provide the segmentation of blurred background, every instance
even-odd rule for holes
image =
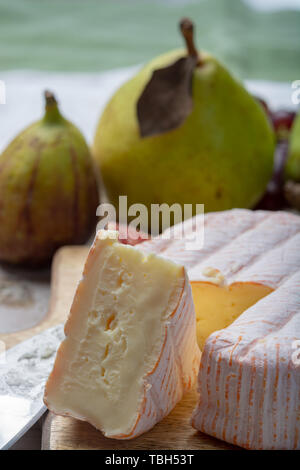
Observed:
[[[5,80],[7,91],[7,105],[0,107],[0,151],[27,122],[40,116],[42,103],[41,92],[45,87],[54,89],[58,94],[63,110],[83,131],[91,142],[97,120],[103,106],[115,88],[132,74],[136,66],[165,51],[182,46],[182,41],[178,31],[178,19],[183,16],[189,16],[196,22],[198,47],[204,48],[218,57],[241,79],[264,80],[280,82],[290,82],[299,78],[300,48],[300,0],[114,0],[109,2],[104,0],[14,0],[0,0],[0,80]],[[290,88],[276,87],[274,106],[282,106],[289,98]],[[261,82],[249,85],[268,97],[273,92]],[[114,73],[98,74],[110,70]]]
[[[100,71],[137,64],[148,60],[164,51],[181,46],[182,42],[177,30],[178,19],[184,15],[192,17],[197,25],[198,45],[218,56],[233,70],[243,78],[252,78],[281,80],[292,80],[299,71],[300,33],[300,2],[296,0],[117,0],[110,1],[100,0],[53,0],[49,1],[29,0],[0,0],[0,70],[31,69],[53,71]]]

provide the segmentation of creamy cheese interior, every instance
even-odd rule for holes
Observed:
[[[54,370],[48,383],[45,398],[53,411],[62,414],[70,413],[78,418],[83,417],[107,435],[127,434],[135,423],[143,395],[143,379],[154,367],[159,358],[165,334],[165,324],[177,305],[184,281],[183,268],[170,261],[151,255],[146,255],[130,246],[117,243],[108,238],[95,245],[93,256],[89,256],[85,277],[79,287],[66,328],[67,336],[58,353]]]
[[[206,338],[213,332],[227,327],[239,316],[247,309],[253,305],[259,300],[272,292],[271,288],[263,285],[246,283],[236,283],[229,286],[222,286],[207,282],[197,282],[193,281],[191,284],[196,314],[197,326],[197,338],[200,349],[203,349]]]

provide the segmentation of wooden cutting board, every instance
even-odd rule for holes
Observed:
[[[68,246],[62,248],[57,251],[52,262],[51,275],[51,294],[48,312],[40,323],[33,327],[12,333],[0,334],[0,340],[4,342],[7,349],[36,335],[49,328],[65,321],[67,317],[73,298],[77,283],[81,276],[82,268],[88,252],[88,246]],[[45,303],[49,301],[48,296],[44,294],[46,298],[42,301],[43,294],[42,289],[45,291],[44,284],[42,286],[32,282],[29,286],[31,293],[31,297],[34,297],[34,301],[28,308],[32,308],[45,307]],[[21,281],[14,279],[13,289],[20,289],[20,285],[23,286],[26,279],[19,276]],[[20,304],[20,308],[22,308],[26,316],[26,305]],[[35,270],[34,276],[39,277],[39,272]],[[40,298],[40,303],[36,302],[35,298]],[[27,272],[24,276],[27,276]]]
[[[199,432],[192,428],[189,422],[191,414],[197,399],[196,391],[189,392],[169,415],[148,432],[135,439],[121,441],[105,438],[100,431],[98,431],[88,423],[79,421],[71,418],[56,416],[51,413],[48,414],[43,426],[42,449],[47,450],[164,450],[232,450],[238,448]]]
[[[232,449],[236,448],[216,439],[195,431],[189,423],[190,417],[197,398],[196,391],[191,391],[164,420],[147,433],[133,440],[127,441],[119,441],[105,438],[102,434],[89,424],[71,418],[61,417],[48,413],[43,425],[42,448],[47,450],[80,449],[96,450],[100,449],[109,450],[131,450],[136,449],[143,450],[176,449],[195,450]],[[66,320],[69,312],[77,284],[81,276],[83,265],[87,255],[88,247],[82,246],[62,247],[55,255],[52,266],[51,279],[51,294],[49,311],[43,321],[35,327],[15,333],[0,336],[10,347]]]

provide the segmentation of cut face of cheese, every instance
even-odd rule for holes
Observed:
[[[190,252],[185,249],[186,240],[169,240],[159,237],[141,244],[140,249],[161,254],[185,266],[191,282],[197,318],[198,341],[203,351],[198,379],[199,401],[191,422],[196,429],[234,444],[253,449],[300,449],[300,366],[294,361],[295,347],[300,339],[300,217],[286,212],[275,212],[240,210],[233,210],[219,213],[210,213],[205,216],[204,247]],[[185,233],[188,237],[197,225],[196,218],[184,222]],[[179,227],[172,228],[173,236]]]
[[[229,286],[222,286],[207,282],[194,282],[192,284],[192,289],[197,319],[197,338],[200,349],[202,350],[205,342],[209,335],[215,331],[225,328],[228,326],[245,311],[259,300],[272,292],[272,289],[266,286],[253,284],[241,283],[232,284]]]
[[[169,412],[181,398],[184,392],[193,386],[198,373],[200,354],[196,341],[195,328],[195,316],[190,287],[183,267],[153,254],[146,255],[134,248],[117,242],[117,232],[99,231],[88,256],[81,281],[78,287],[65,329],[66,338],[58,351],[54,367],[46,385],[44,401],[54,413],[71,416],[88,421],[103,432],[108,437],[126,439],[134,437],[149,429]]]

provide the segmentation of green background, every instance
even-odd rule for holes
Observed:
[[[176,0],[0,0],[0,69],[32,69],[66,71],[99,71],[131,65],[144,62],[156,55],[168,50],[182,45],[177,25],[180,16],[191,16],[197,25],[197,45],[217,55],[241,77],[287,81],[299,78],[300,72],[300,11],[260,12],[250,8],[241,0],[202,0],[198,1]]]

